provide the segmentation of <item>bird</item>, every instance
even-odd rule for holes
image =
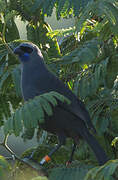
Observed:
[[[70,100],[72,102],[69,104],[59,101],[57,106],[53,108],[53,112],[52,116],[45,115],[45,119],[44,123],[39,124],[43,130],[45,130],[50,133],[55,134],[58,138],[59,143],[40,161],[41,166],[42,165],[49,161],[54,153],[63,145],[65,145],[67,138],[72,138],[74,143],[73,142],[73,146],[69,161],[67,162],[72,163],[73,157],[76,147],[79,143],[79,138],[85,140],[91,148],[95,155],[99,165],[105,164],[108,160],[107,156],[104,150],[95,138],[94,133],[96,133],[95,127],[93,125],[89,114],[86,108],[84,103],[69,89],[67,85],[62,82],[56,75],[51,72],[46,64],[45,64],[43,55],[37,45],[36,45],[31,42],[23,42],[14,49],[14,54],[18,55],[21,65],[21,84],[22,96],[25,101],[32,99],[36,96],[38,96],[49,92],[54,91],[61,94]]]

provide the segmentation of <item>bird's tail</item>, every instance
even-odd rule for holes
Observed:
[[[104,150],[103,149],[92,134],[91,135],[87,129],[86,131],[81,134],[81,135],[86,141],[89,145],[93,151],[99,163],[99,165],[102,165],[108,161],[108,159]]]

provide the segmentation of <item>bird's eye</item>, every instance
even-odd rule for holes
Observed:
[[[20,48],[23,52],[28,53],[32,53],[33,49],[29,47],[24,46],[20,46]]]

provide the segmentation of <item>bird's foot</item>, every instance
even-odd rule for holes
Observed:
[[[33,150],[30,155],[26,155],[24,158],[31,160],[33,160],[33,157],[36,151],[34,150]]]
[[[66,167],[70,167],[72,162],[72,160],[71,162],[70,160],[66,162]]]

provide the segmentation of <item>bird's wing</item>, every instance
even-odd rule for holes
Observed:
[[[78,103],[79,104],[73,103],[75,104],[71,103],[70,105],[66,104],[59,103],[60,106],[66,110],[70,112],[76,116],[80,119],[82,119],[86,124],[89,129],[92,130],[93,133],[96,133],[96,131],[93,125],[88,112],[85,108],[86,107],[82,106]]]
[[[55,91],[63,95],[68,98],[71,102],[71,104],[69,105],[65,103],[59,102],[59,104],[60,106],[73,114],[84,121],[89,129],[90,129],[95,133],[96,131],[91,121],[90,116],[88,112],[85,107],[84,103],[77,98],[74,93],[73,94],[71,90],[69,90],[69,89],[63,82],[59,80],[56,76],[49,72],[48,77],[46,80],[45,87],[43,88],[42,86],[41,89],[40,94],[42,94],[46,92]]]

